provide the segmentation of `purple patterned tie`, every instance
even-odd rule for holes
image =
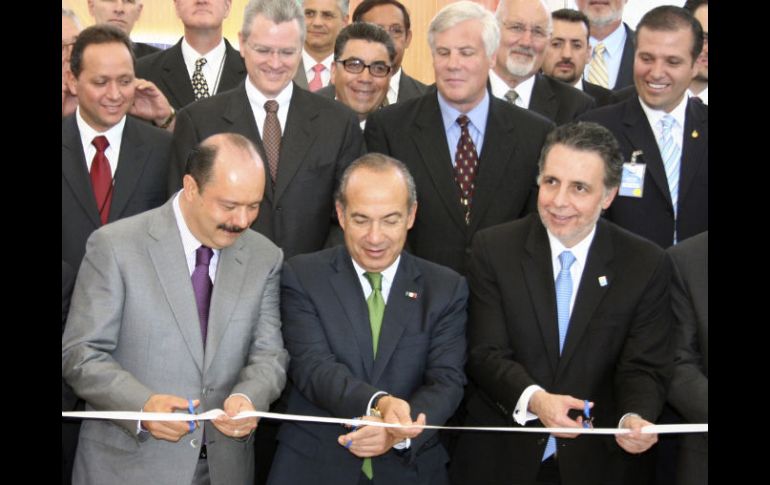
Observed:
[[[195,268],[191,276],[198,312],[200,325],[204,346],[206,341],[209,309],[213,285],[209,275],[209,265],[213,255],[213,249],[202,245],[196,251],[196,259]]]
[[[457,122],[461,128],[461,135],[458,141],[455,157],[455,179],[460,189],[461,195],[460,201],[464,208],[465,212],[465,222],[469,225],[473,192],[475,187],[474,181],[478,167],[478,158],[474,143],[470,135],[468,127],[470,120],[466,115],[462,115],[457,118]]]

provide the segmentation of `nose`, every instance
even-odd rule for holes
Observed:
[[[652,65],[650,69],[650,74],[652,78],[657,79],[664,77],[665,73],[663,61],[661,60],[656,60]]]
[[[270,52],[268,60],[268,63],[271,68],[276,69],[280,68],[282,64],[279,51],[276,49]]]
[[[571,59],[572,55],[572,46],[568,43],[570,42],[565,42],[564,47],[563,45],[561,54],[564,59],[567,60]]]
[[[566,188],[563,183],[559,188],[555,190],[553,198],[553,202],[554,206],[559,207],[563,207],[568,205],[568,201],[567,186]]]
[[[107,93],[108,98],[114,100],[120,98],[122,94],[120,87],[117,81],[114,81],[109,83],[108,82]]]
[[[114,3],[114,11],[117,13],[124,12],[125,8],[124,0],[116,0]]]
[[[447,61],[447,67],[450,69],[455,70],[453,69],[458,69],[460,65],[460,54],[454,51],[450,51]]]
[[[371,225],[366,235],[367,242],[377,245],[379,243],[383,240],[383,232],[379,223],[374,221]]]

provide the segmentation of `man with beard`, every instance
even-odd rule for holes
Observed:
[[[303,0],[302,6],[304,10],[306,31],[302,58],[293,81],[300,87],[314,92],[330,84],[335,41],[340,31],[348,22],[349,0]]]
[[[685,2],[684,8],[692,13],[695,18],[699,21],[702,27],[704,35],[703,47],[701,53],[696,61],[698,69],[696,75],[690,85],[689,89],[693,96],[697,96],[704,104],[708,105],[708,0],[689,0]]]
[[[502,0],[498,5],[496,16],[501,32],[501,37],[494,68],[490,71],[490,84],[492,94],[517,106],[534,111],[559,124],[567,123],[595,106],[594,100],[588,95],[572,87],[538,73],[545,58],[545,50],[551,34],[551,20],[548,9],[543,0]]]
[[[616,90],[633,85],[634,44],[634,32],[628,25],[622,22],[624,4],[629,0],[576,0],[578,9],[588,17],[590,24],[590,37],[589,41],[593,52],[591,63],[584,75],[585,79],[593,83],[609,89]]]
[[[591,57],[591,50],[589,42],[589,20],[582,12],[571,9],[559,9],[551,13],[553,23],[551,40],[547,48],[542,68],[543,73],[556,79],[571,85],[594,98],[598,107],[608,104],[612,91],[583,79],[584,68]]]

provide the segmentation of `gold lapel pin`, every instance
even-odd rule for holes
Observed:
[[[699,134],[697,130],[693,130],[691,134],[691,137],[694,138],[698,138],[699,136]]]

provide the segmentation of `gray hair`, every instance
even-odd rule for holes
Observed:
[[[432,51],[435,49],[435,35],[445,31],[467,20],[478,20],[482,25],[482,39],[484,44],[487,57],[492,57],[499,44],[500,38],[500,30],[497,22],[492,13],[479,4],[467,0],[463,0],[458,2],[449,4],[440,10],[431,21],[428,33],[428,42]]]
[[[250,0],[244,10],[243,21],[241,32],[244,38],[249,38],[251,31],[251,27],[254,19],[257,15],[261,15],[276,24],[293,21],[297,21],[300,32],[300,45],[304,45],[306,32],[303,12],[296,0]]]
[[[377,172],[383,172],[389,169],[394,168],[400,172],[405,181],[408,195],[407,202],[407,209],[411,210],[417,200],[417,196],[416,185],[413,178],[405,164],[398,160],[389,156],[379,153],[373,152],[364,155],[352,162],[343,172],[339,186],[335,194],[335,201],[339,203],[344,210],[347,202],[346,197],[346,191],[351,174],[359,169],[364,168]]]
[[[501,24],[504,19],[503,17],[506,12],[507,14],[507,4],[506,0],[500,0],[496,9],[495,17]],[[550,9],[548,5],[545,0],[537,0],[541,5],[545,11],[548,15],[547,26],[547,30],[550,35],[552,30],[552,26],[553,22],[550,14]]]

